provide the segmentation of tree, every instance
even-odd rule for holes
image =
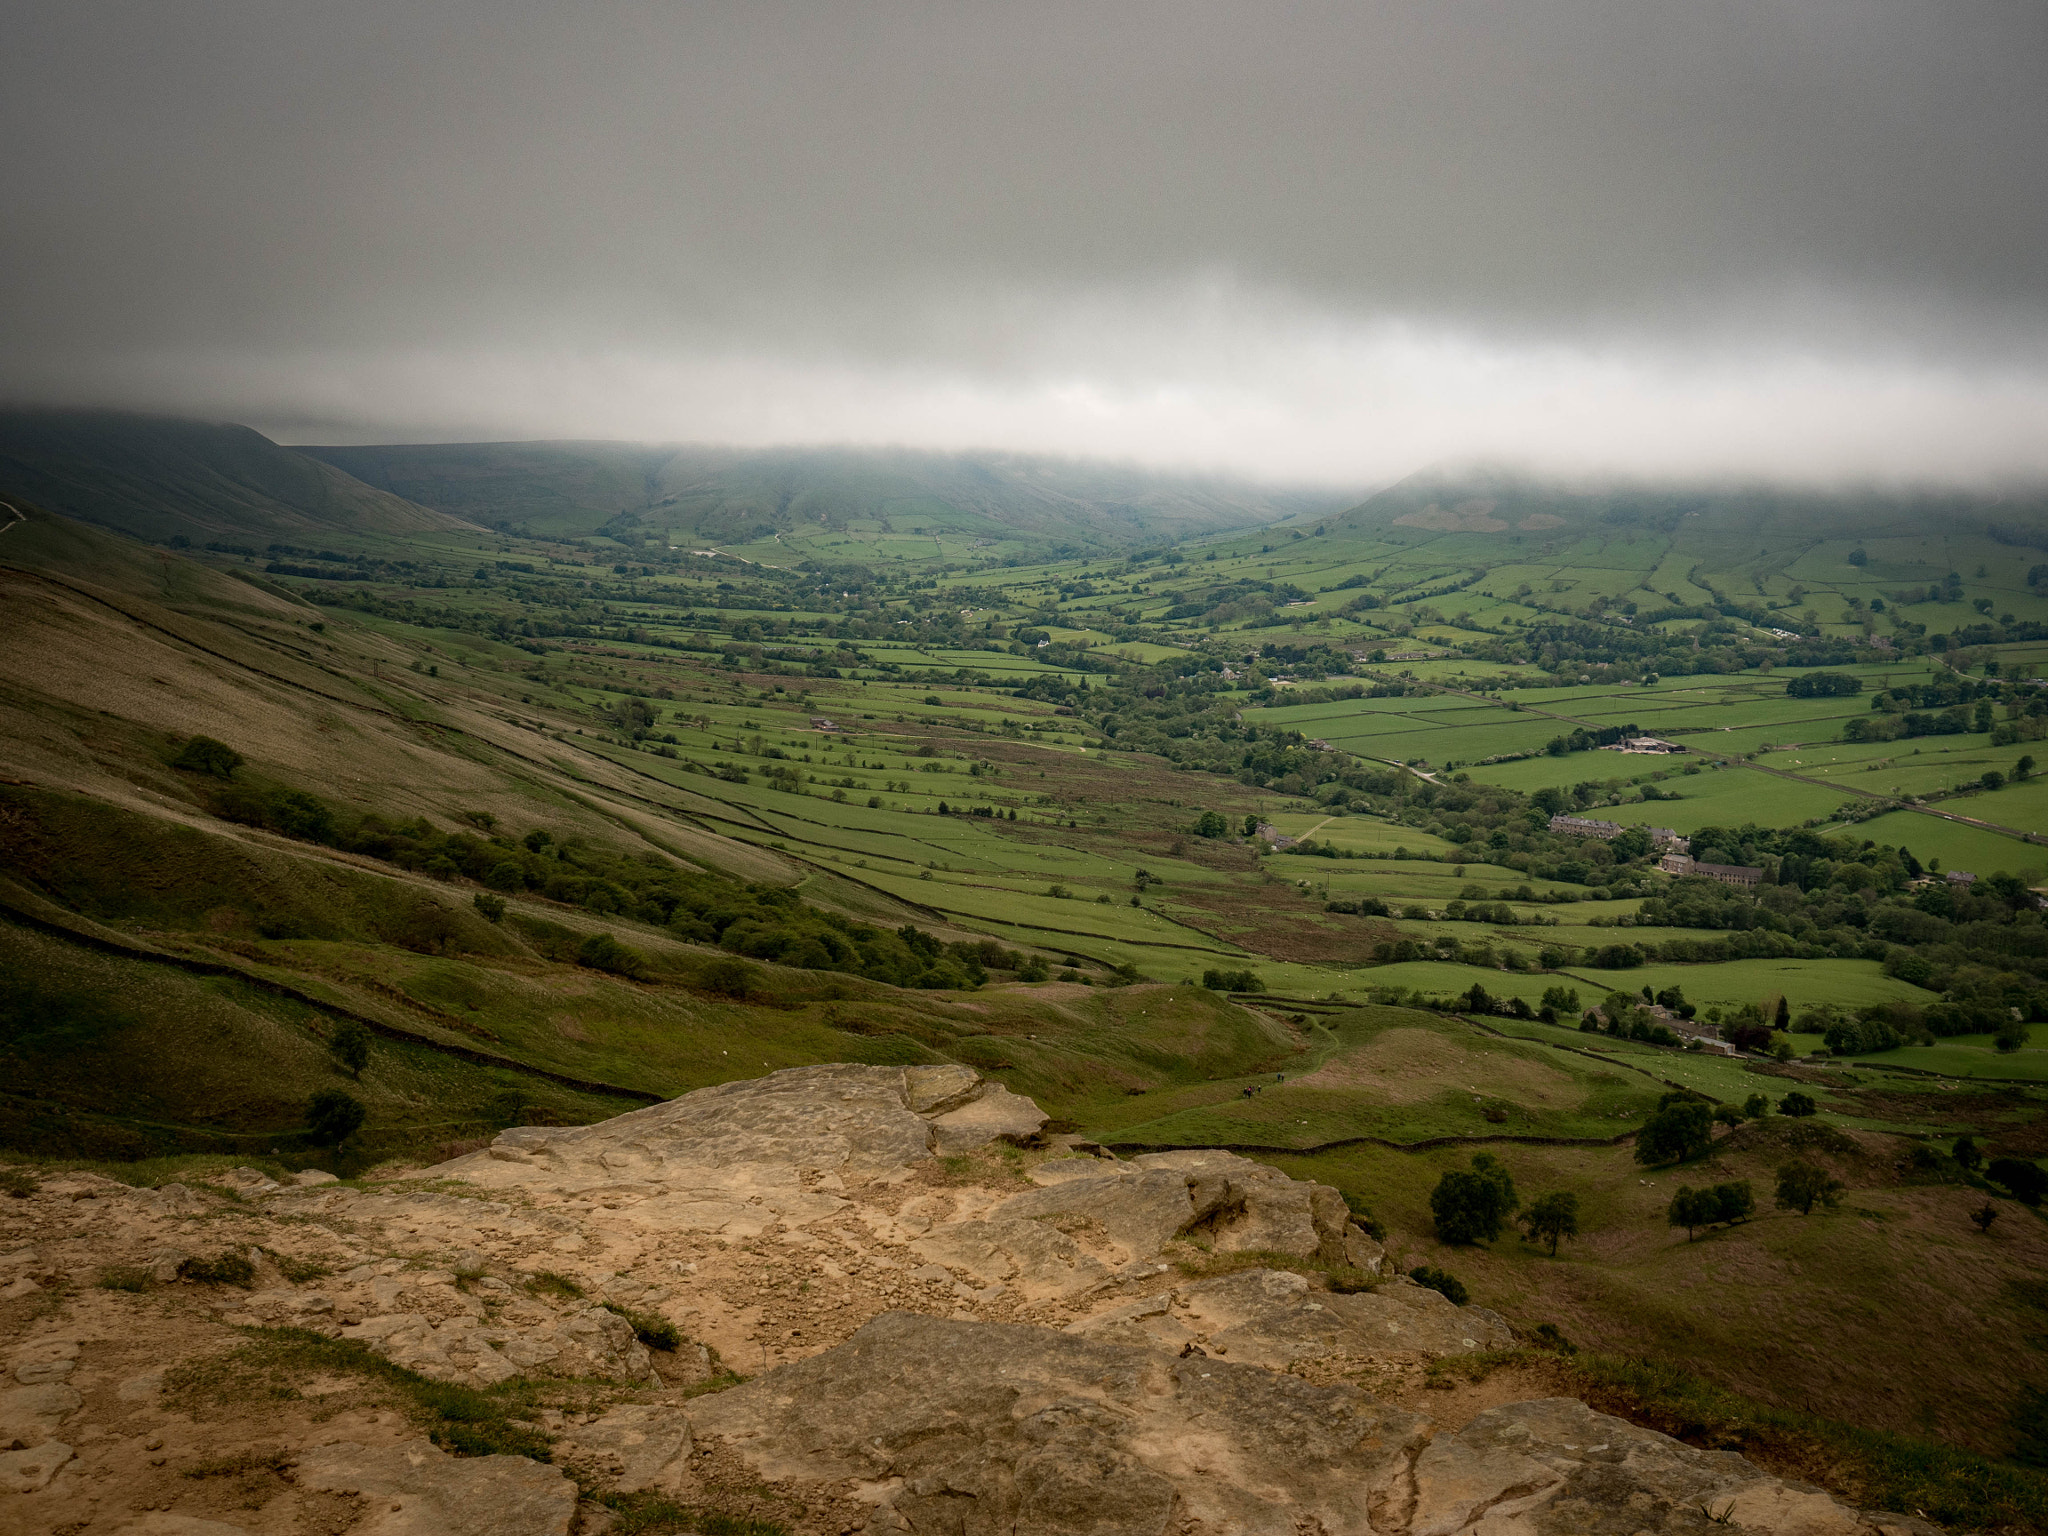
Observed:
[[[1717,1202],[1716,1221],[1731,1224],[1749,1219],[1755,1213],[1755,1198],[1751,1184],[1745,1180],[1725,1183],[1714,1186],[1712,1192]]]
[[[1490,1154],[1475,1155],[1471,1171],[1455,1170],[1445,1172],[1431,1196],[1430,1203],[1438,1240],[1454,1245],[1494,1240],[1520,1203],[1509,1174]]]
[[[1532,1243],[1547,1240],[1551,1256],[1555,1258],[1560,1240],[1575,1238],[1579,1233],[1579,1206],[1576,1194],[1568,1191],[1550,1193],[1539,1198],[1527,1208],[1520,1218]]]
[[[1743,1112],[1748,1119],[1761,1119],[1768,1115],[1770,1108],[1768,1099],[1761,1093],[1753,1093],[1744,1101]]]
[[[1489,1014],[1493,1012],[1493,999],[1481,983],[1475,980],[1464,999],[1466,1011]]]
[[[175,768],[204,773],[221,778],[231,778],[235,769],[244,763],[243,757],[231,747],[217,739],[202,735],[194,735],[173,759],[171,765]]]
[[[1245,815],[1242,827],[1242,833],[1246,836],[1252,836],[1257,833],[1259,822],[1258,816],[1254,813]]]
[[[1710,1148],[1712,1133],[1712,1108],[1705,1099],[1669,1093],[1656,1113],[1644,1124],[1636,1139],[1635,1160],[1646,1165],[1688,1161],[1703,1155]]]
[[[1795,1090],[1790,1092],[1779,1101],[1778,1108],[1779,1113],[1791,1117],[1810,1117],[1816,1113],[1817,1105],[1813,1098],[1801,1092]]]
[[[2003,787],[2005,780],[2004,775],[1996,770],[1986,770],[1980,777],[1979,782],[1986,791],[1995,791]]]
[[[1717,1218],[1718,1203],[1710,1189],[1695,1189],[1689,1186],[1681,1186],[1673,1196],[1667,1208],[1667,1223],[1672,1226],[1682,1226],[1687,1229],[1689,1242],[1694,1239],[1698,1228],[1712,1224]]]
[[[501,921],[508,906],[503,898],[486,892],[476,892],[473,897],[473,908],[489,922],[496,923]]]
[[[2035,760],[2029,755],[2023,755],[2015,762],[2013,777],[2019,781],[2024,781],[2029,778],[2035,767]]]
[[[1195,835],[1210,839],[1226,836],[1230,828],[1227,822],[1220,813],[1213,811],[1204,811],[1198,818],[1193,827]]]
[[[318,1145],[337,1147],[360,1128],[366,1118],[364,1106],[350,1094],[329,1088],[312,1096],[307,1108],[309,1137]]]
[[[1953,1147],[1952,1156],[1957,1163],[1966,1170],[1973,1171],[1983,1164],[1983,1153],[1971,1136],[1965,1135],[1957,1139]]]
[[[2029,1028],[2023,1021],[2008,1019],[1994,1032],[1993,1041],[1996,1051],[2001,1054],[2013,1054],[2024,1048],[2029,1042]]]
[[[2048,1192],[2048,1175],[2034,1162],[2013,1158],[1999,1158],[1991,1161],[1985,1175],[1993,1182],[2002,1185],[2021,1203],[2037,1207]]]
[[[1981,1233],[1987,1233],[2000,1214],[1996,1206],[1988,1198],[1980,1207],[1970,1212],[1970,1218]]]
[[[353,1077],[359,1079],[371,1056],[372,1038],[370,1031],[362,1024],[353,1020],[348,1020],[341,1023],[327,1044],[329,1052]]]
[[[1802,1159],[1792,1159],[1777,1169],[1775,1199],[1778,1209],[1797,1209],[1803,1216],[1809,1214],[1816,1203],[1832,1208],[1837,1204],[1844,1185],[1821,1168]]]
[[[1773,1021],[1773,1027],[1778,1030],[1788,1030],[1791,1020],[1789,1001],[1781,994],[1778,999]]]

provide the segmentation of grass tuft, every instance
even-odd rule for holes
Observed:
[[[609,1530],[617,1536],[669,1536],[673,1533],[689,1533],[693,1536],[789,1536],[789,1528],[782,1523],[686,1506],[658,1493],[636,1492],[600,1494],[598,1501],[614,1515]]]
[[[99,1289],[138,1294],[154,1289],[156,1282],[152,1270],[146,1266],[110,1266],[102,1269],[96,1283]]]
[[[684,1339],[674,1324],[654,1313],[632,1309],[613,1302],[604,1302],[605,1309],[624,1319],[631,1325],[638,1340],[647,1347],[671,1352],[679,1348]]]
[[[253,1287],[255,1276],[254,1266],[246,1255],[232,1250],[225,1250],[212,1258],[192,1257],[181,1262],[177,1271],[180,1277],[198,1283],[231,1285],[246,1289]]]
[[[532,1273],[525,1282],[530,1293],[537,1296],[551,1295],[566,1299],[579,1299],[586,1293],[577,1282],[557,1272],[543,1270]]]

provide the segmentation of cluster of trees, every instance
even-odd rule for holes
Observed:
[[[1699,1229],[1719,1225],[1731,1225],[1748,1219],[1755,1214],[1755,1198],[1749,1181],[1735,1181],[1697,1189],[1682,1185],[1674,1195],[1667,1209],[1668,1225],[1686,1227],[1689,1241],[1694,1239]]]
[[[1043,962],[987,940],[945,944],[911,925],[891,932],[810,906],[785,889],[681,869],[651,853],[632,855],[535,829],[518,838],[499,831],[491,813],[469,812],[474,831],[443,831],[422,818],[397,824],[375,814],[346,813],[303,791],[237,779],[241,757],[223,743],[194,737],[179,752],[178,763],[201,776],[215,814],[445,879],[467,878],[494,892],[527,892],[590,911],[632,917],[690,942],[714,944],[743,956],[813,970],[842,972],[902,986],[936,989],[979,986],[994,969],[1041,981],[1048,972]],[[628,947],[603,934],[582,939],[559,957],[618,974],[645,974],[647,964]]]
[[[1469,1170],[1452,1169],[1442,1175],[1429,1201],[1438,1240],[1453,1246],[1494,1241],[1519,1210],[1526,1241],[1546,1244],[1554,1257],[1559,1242],[1580,1235],[1578,1195],[1566,1190],[1545,1194],[1523,1209],[1511,1175],[1492,1154],[1476,1154]]]
[[[1247,969],[1228,969],[1210,968],[1203,971],[1202,986],[1209,991],[1232,993],[1260,993],[1266,990],[1265,984],[1254,971]]]

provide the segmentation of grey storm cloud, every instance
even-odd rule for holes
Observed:
[[[2048,477],[2048,10],[2031,0],[1668,3],[940,4],[95,3],[8,6],[0,70],[0,388],[12,396],[233,415],[297,440],[550,436],[1018,447],[1356,482],[1463,455],[1636,472],[1954,480]]]

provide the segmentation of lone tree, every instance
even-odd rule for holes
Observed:
[[[1976,1226],[1980,1232],[1987,1233],[2000,1214],[1996,1206],[1988,1198],[1983,1205],[1969,1213],[1970,1219]]]
[[[1817,1103],[1813,1098],[1801,1092],[1795,1090],[1787,1093],[1778,1103],[1778,1113],[1791,1117],[1810,1117],[1816,1113]]]
[[[1782,1165],[1776,1172],[1775,1203],[1779,1209],[1796,1209],[1802,1216],[1809,1215],[1816,1202],[1832,1209],[1837,1204],[1844,1185],[1818,1166],[1802,1159],[1794,1159]]]
[[[1229,824],[1220,813],[1213,811],[1205,811],[1196,820],[1193,830],[1196,835],[1208,839],[1225,837],[1229,831]]]
[[[1711,1146],[1713,1110],[1706,1100],[1686,1093],[1671,1093],[1664,1096],[1657,1110],[1638,1133],[1634,1156],[1639,1163],[1654,1165],[1692,1160],[1705,1154]]]
[[[309,1101],[307,1113],[310,1138],[318,1145],[337,1147],[359,1129],[367,1115],[362,1104],[346,1092],[329,1089],[316,1094]]]
[[[1575,1238],[1579,1233],[1579,1204],[1575,1192],[1552,1192],[1539,1198],[1526,1209],[1519,1219],[1526,1229],[1527,1240],[1533,1243],[1547,1240],[1551,1257],[1555,1258],[1560,1240]]]
[[[206,773],[221,778],[231,778],[234,770],[245,761],[240,754],[225,743],[205,735],[194,735],[172,760],[172,767],[190,771]]]
[[[1444,1174],[1432,1194],[1430,1201],[1437,1237],[1444,1243],[1455,1245],[1494,1240],[1520,1203],[1509,1172],[1490,1154],[1475,1155],[1471,1171],[1452,1170]]]
[[[1954,1145],[1952,1154],[1955,1161],[1966,1170],[1974,1171],[1983,1164],[1983,1153],[1971,1136],[1965,1135],[1957,1139]]]
[[[1711,1189],[1695,1189],[1689,1186],[1681,1186],[1673,1196],[1667,1208],[1667,1221],[1669,1225],[1686,1227],[1689,1242],[1695,1239],[1697,1228],[1710,1225],[1717,1219],[1718,1203]]]
[[[359,1079],[371,1056],[372,1036],[368,1028],[353,1020],[347,1020],[338,1027],[328,1044],[328,1050],[335,1060],[355,1078]]]
[[[1778,999],[1773,1022],[1773,1027],[1778,1030],[1788,1030],[1791,1022],[1791,1014],[1788,1000],[1782,994]]]

